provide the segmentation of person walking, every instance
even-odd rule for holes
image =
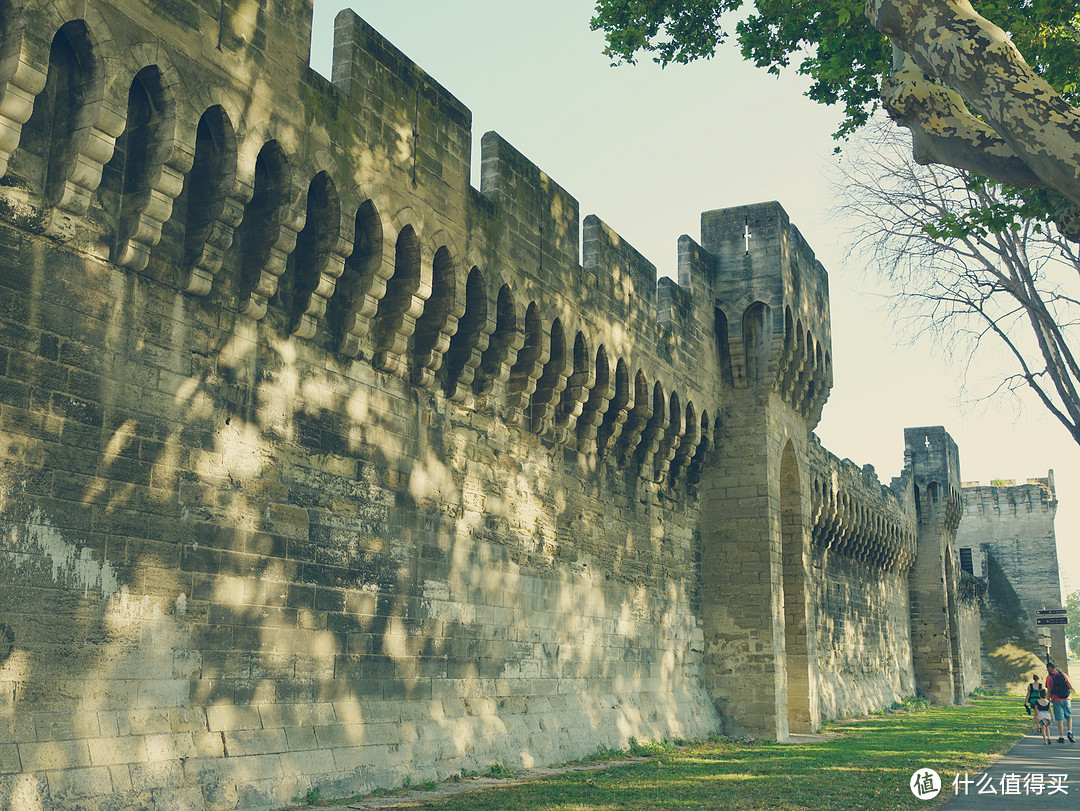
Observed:
[[[1028,686],[1027,691],[1027,695],[1025,701],[1025,708],[1029,715],[1035,712],[1035,708],[1036,702],[1039,698],[1039,692],[1043,685],[1040,683],[1038,674],[1033,674],[1032,681]],[[1039,722],[1036,716],[1036,732],[1039,732]]]
[[[1050,737],[1051,713],[1051,701],[1046,697],[1047,695],[1045,688],[1040,688],[1038,696],[1032,706],[1034,710],[1038,730],[1039,730],[1046,745],[1052,745]]]
[[[1064,744],[1066,734],[1070,743],[1075,742],[1071,729],[1071,701],[1069,697],[1072,690],[1071,684],[1067,676],[1062,672],[1058,670],[1052,660],[1047,659],[1047,669],[1048,673],[1045,683],[1045,688],[1051,700],[1054,718],[1056,720],[1059,733],[1058,744]]]

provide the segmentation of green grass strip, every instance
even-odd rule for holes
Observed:
[[[423,808],[468,811],[606,811],[613,809],[771,809],[775,811],[822,811],[930,809],[952,795],[951,780],[958,771],[974,774],[1017,741],[1031,726],[1018,698],[974,698],[964,707],[916,707],[830,725],[822,731],[837,737],[812,743],[776,743],[721,739],[660,754],[645,762],[605,768],[598,772],[572,773],[502,789],[471,793],[424,804]],[[908,781],[915,770],[927,767],[937,770],[944,784],[941,798],[933,802],[920,801],[911,794]]]

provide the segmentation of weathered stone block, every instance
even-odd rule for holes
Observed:
[[[0,774],[10,774],[19,772],[21,769],[21,763],[17,746],[11,742],[6,744],[0,744]]]
[[[210,732],[230,731],[244,729],[262,729],[262,721],[259,708],[255,706],[229,705],[220,704],[206,707],[207,724]]]
[[[76,767],[91,766],[91,758],[87,740],[73,740],[71,741],[51,741],[39,743],[18,743],[19,758],[24,771],[30,772],[65,769]]]
[[[146,740],[142,735],[132,735],[123,737],[92,739],[87,741],[91,762],[96,765],[128,764],[146,762],[148,758]]]
[[[50,794],[59,801],[69,801],[75,798],[108,795],[112,793],[113,787],[108,768],[68,768],[61,771],[49,772],[47,776]]]

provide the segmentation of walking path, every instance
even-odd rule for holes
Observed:
[[[1045,746],[1039,733],[1029,733],[996,761],[977,774],[941,774],[941,795],[952,798],[940,807],[941,811],[988,811],[1042,809],[1061,811],[1080,808],[1080,742],[1057,744],[1055,723],[1052,746]]]

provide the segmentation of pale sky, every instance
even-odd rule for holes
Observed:
[[[698,240],[701,211],[771,200],[779,201],[830,274],[835,384],[817,432],[827,450],[860,464],[872,463],[885,485],[903,466],[903,428],[943,424],[959,445],[963,480],[987,483],[994,478],[1025,480],[1054,470],[1059,501],[1056,525],[1060,565],[1068,587],[1080,589],[1079,506],[1080,448],[1035,400],[978,402],[975,397],[991,388],[1001,369],[969,369],[966,390],[962,384],[964,369],[928,341],[907,344],[882,308],[883,285],[874,270],[846,260],[845,224],[831,219],[833,147],[840,111],[810,102],[802,94],[807,84],[792,74],[777,78],[742,61],[735,46],[725,46],[713,60],[661,70],[650,62],[614,68],[602,54],[603,36],[589,30],[590,0],[550,0],[541,4],[500,0],[396,0],[382,3],[315,0],[312,66],[329,76],[334,15],[347,4],[473,112],[473,184],[478,184],[479,138],[490,129],[498,132],[578,200],[582,216],[595,213],[667,275],[675,275],[677,238],[685,233]]]

